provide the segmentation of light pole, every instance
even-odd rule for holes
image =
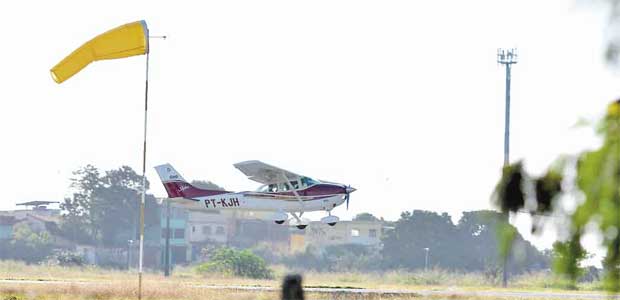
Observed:
[[[510,117],[510,95],[511,73],[511,65],[517,63],[517,59],[518,57],[516,48],[512,48],[508,49],[497,49],[497,62],[505,66],[506,72],[505,99],[505,120],[504,143],[504,161],[503,166],[505,167],[509,165],[509,145],[510,147],[509,139]],[[510,248],[504,258],[503,267],[503,276],[502,283],[503,287],[507,287],[508,275],[507,266],[510,253]],[[505,213],[506,222],[509,222],[509,218],[508,213]]]
[[[424,248],[425,252],[426,252],[425,255],[425,271],[429,270],[428,269],[428,261],[430,248]]]
[[[166,225],[165,246],[165,253],[164,257],[165,261],[164,266],[164,274],[167,278],[170,274],[170,221],[170,201],[166,201]]]
[[[132,240],[128,240],[128,254],[127,252],[128,258],[128,265],[127,269],[129,270],[131,269],[132,257],[132,246],[134,241]]]

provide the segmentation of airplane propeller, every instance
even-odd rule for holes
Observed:
[[[349,207],[350,193],[354,192],[356,189],[351,187],[350,185],[346,187],[345,188],[345,197],[346,205],[347,211]]]

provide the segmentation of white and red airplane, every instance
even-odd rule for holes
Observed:
[[[228,210],[232,209],[258,211],[274,211],[270,218],[278,224],[283,224],[289,219],[288,214],[294,216],[288,223],[302,230],[308,225],[308,220],[301,218],[304,212],[317,211],[326,211],[329,215],[321,219],[323,223],[333,226],[339,221],[339,217],[331,215],[331,210],[346,202],[347,210],[350,194],[357,189],[341,184],[317,180],[281,169],[253,159],[233,165],[251,179],[262,184],[256,191],[232,192],[228,191],[203,189],[194,186],[189,183],[169,164],[160,165],[155,167],[168,194],[168,200],[193,210]]]

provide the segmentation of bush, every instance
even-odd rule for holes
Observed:
[[[222,273],[230,275],[260,279],[273,279],[273,273],[266,265],[265,261],[260,257],[248,250],[238,250],[231,248],[220,248],[210,257],[210,261],[202,264],[197,267],[197,271],[200,273]]]
[[[0,259],[19,260],[29,263],[37,263],[42,261],[52,253],[53,246],[51,242],[51,238],[47,232],[34,232],[27,224],[21,223],[14,226],[14,232],[13,239],[7,242],[0,243]]]
[[[84,266],[85,262],[84,258],[79,254],[69,251],[59,250],[54,252],[54,254],[48,257],[47,263],[51,265],[66,266]]]

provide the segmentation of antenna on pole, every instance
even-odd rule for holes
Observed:
[[[505,123],[504,146],[504,166],[509,165],[509,139],[510,117],[510,94],[511,72],[511,65],[516,64],[518,60],[518,56],[516,48],[512,48],[510,49],[498,49],[497,56],[497,62],[505,66],[506,72],[506,79],[505,110]]]
[[[504,159],[503,166],[505,167],[509,165],[509,153],[510,145],[509,141],[510,125],[510,94],[511,72],[511,65],[516,64],[518,60],[517,48],[502,49],[504,48],[497,48],[497,63],[505,66],[506,72],[506,80],[505,103],[505,120],[504,143]],[[507,287],[508,279],[508,273],[507,268],[508,262],[508,258],[510,254],[510,248],[504,258],[503,267],[503,278],[502,283],[503,287]],[[506,222],[508,222],[508,213],[506,213]]]

